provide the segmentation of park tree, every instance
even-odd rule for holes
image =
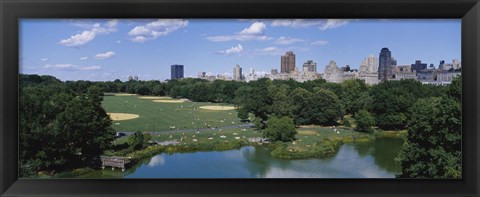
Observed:
[[[398,158],[402,166],[402,172],[398,177],[407,178],[461,178],[461,110],[460,103],[452,99],[438,98],[420,99],[412,108],[408,122],[408,137]]]
[[[295,88],[288,96],[291,107],[292,117],[294,119],[294,123],[297,125],[306,124],[311,122],[312,115],[311,112],[310,104],[312,103],[313,95],[312,93],[307,90],[303,88]]]
[[[284,84],[276,86],[277,85],[271,85],[268,90],[269,90],[270,97],[272,98],[272,103],[270,113],[273,115],[280,117],[285,116],[289,116],[291,113],[292,107],[291,102],[289,102],[288,96],[288,92],[289,86]]]
[[[354,115],[359,111],[363,109],[364,110],[370,111],[372,108],[373,102],[373,98],[370,96],[369,91],[364,91],[366,92],[360,92],[354,100],[353,98],[352,104],[351,102],[350,108],[352,115]]]
[[[246,86],[240,87],[235,93],[236,96],[235,101],[238,106],[245,109],[251,113],[256,117],[261,119],[262,121],[266,121],[270,113],[272,102],[273,102],[271,97],[268,93],[268,88],[273,82],[267,78],[263,78],[256,81],[253,81]]]
[[[341,119],[345,113],[344,108],[339,99],[334,93],[328,90],[322,89],[317,89],[313,95],[311,103],[309,107],[311,111],[311,123],[315,124],[326,125],[333,125],[337,124],[337,121]]]
[[[355,130],[360,132],[371,133],[373,132],[372,127],[375,123],[375,119],[374,118],[368,111],[364,110],[360,110],[355,114],[356,126]]]
[[[267,125],[264,123],[267,122],[262,119],[258,117],[255,117],[253,122],[255,126],[256,130],[260,131],[261,130],[265,129]]]
[[[163,85],[159,84],[154,86],[153,85],[152,94],[155,96],[164,96],[165,94],[165,90]]]
[[[237,111],[237,117],[243,120],[248,119],[249,117],[249,112],[244,108],[239,108]]]
[[[267,128],[263,131],[263,135],[264,137],[269,139],[272,141],[278,141],[287,142],[295,140],[296,130],[294,123],[292,118],[285,116],[281,118],[275,116],[271,116],[268,120],[267,124]]]
[[[144,144],[144,135],[140,132],[138,131],[128,137],[128,145],[129,145],[131,149],[135,150],[139,150],[143,148]]]
[[[429,95],[430,91],[425,91],[425,87],[420,82],[413,80],[401,80],[399,81],[384,81],[372,87],[371,94],[372,101],[371,110],[372,114],[375,116],[376,124],[379,128],[386,130],[401,130],[405,128],[407,119],[406,115],[410,107],[420,98],[426,98],[432,96]]]
[[[357,79],[350,79],[342,82],[341,85],[343,91],[342,91],[341,95],[337,95],[339,96],[342,103],[345,107],[345,111],[346,113],[354,115],[357,111],[361,109],[360,106],[365,107],[361,105],[367,105],[363,102],[367,102],[368,96],[367,98],[366,92],[368,92],[368,88],[365,82],[361,80]],[[360,98],[362,99],[359,103],[358,99]],[[359,97],[362,96],[363,98]]]
[[[88,165],[92,159],[99,156],[105,149],[109,148],[114,135],[111,125],[111,120],[101,106],[103,98],[103,93],[98,87],[94,86],[87,87],[85,91],[81,88],[72,91],[63,83],[50,83],[47,85],[31,85],[20,84],[19,109],[19,156],[20,174],[24,177],[35,177],[35,172],[42,171],[46,171],[77,167]]]
[[[442,97],[434,97],[418,100],[410,110],[410,115],[408,121],[408,138],[396,160],[400,162],[402,166],[402,173],[398,176],[402,178],[461,178],[462,168],[462,149],[461,144],[462,136],[461,127],[462,123],[461,102],[461,77],[453,79],[452,83],[446,87],[446,94]]]

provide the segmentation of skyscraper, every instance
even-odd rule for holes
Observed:
[[[233,80],[238,81],[239,81],[243,80],[242,75],[242,69],[238,64],[234,67],[233,72]]]
[[[393,78],[393,68],[396,63],[395,59],[394,61],[391,55],[391,51],[387,48],[382,48],[380,53],[379,56],[378,78],[378,79],[382,81]]]
[[[417,60],[416,59],[415,64],[411,64],[411,70],[412,72],[415,71],[425,70],[427,68],[427,64],[426,63],[422,63],[421,60]]]
[[[365,73],[376,73],[378,69],[378,60],[373,55],[369,55],[368,57],[363,60],[360,66],[360,72]]]
[[[285,55],[281,56],[281,73],[290,73],[294,71],[295,71],[295,54],[291,51],[287,51]]]
[[[316,74],[317,70],[317,66],[316,62],[313,62],[313,60],[309,60],[303,64],[303,72],[315,72]]]
[[[174,64],[176,65],[171,65],[171,80],[177,79],[184,78],[184,66],[182,65],[178,65]]]

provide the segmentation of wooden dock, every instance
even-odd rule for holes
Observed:
[[[102,162],[102,169],[104,169],[106,167],[112,167],[112,170],[114,170],[114,168],[118,168],[122,169],[122,172],[124,172],[126,167],[126,165],[130,163],[130,158],[126,157],[107,156],[101,156],[100,158]]]

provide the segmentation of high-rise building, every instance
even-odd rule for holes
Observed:
[[[242,75],[243,77],[242,73],[242,69],[238,64],[234,67],[233,72],[233,80],[239,81],[243,80]]]
[[[461,63],[457,60],[459,59],[453,59],[452,61],[452,65],[453,69],[455,69],[456,70],[461,68]]]
[[[303,72],[312,72],[316,73],[317,71],[317,65],[314,61],[313,63],[313,60],[309,60],[303,64]]]
[[[376,73],[378,69],[378,60],[373,55],[369,55],[368,57],[363,60],[359,68],[360,72],[363,73]]]
[[[134,80],[133,79],[133,78],[130,74],[128,77],[128,81]]]
[[[171,80],[177,79],[184,78],[184,66],[182,65],[178,65],[174,64],[176,65],[171,65]]]
[[[281,56],[281,73],[290,73],[294,71],[295,71],[295,54],[291,51],[287,51],[285,55]]]
[[[199,78],[203,78],[201,79],[206,78],[206,72],[199,72],[197,76]]]
[[[392,58],[391,53],[391,51],[387,48],[382,48],[380,53],[379,56],[378,78],[380,81],[384,81],[390,79],[394,77],[393,72],[394,68],[396,64],[396,60]]]
[[[278,70],[276,69],[271,69],[271,75],[277,75],[278,74]]]
[[[411,64],[411,69],[412,73],[414,70],[415,72],[418,71],[427,69],[427,65],[426,63],[422,63],[421,60],[417,60],[416,59],[415,64]]]
[[[138,79],[139,79],[137,75],[135,75],[133,79],[133,80],[138,81]]]

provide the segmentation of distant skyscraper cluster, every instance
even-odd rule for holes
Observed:
[[[421,60],[416,60],[414,64],[408,65],[397,65],[397,60],[392,56],[392,52],[387,48],[381,48],[378,59],[371,55],[362,61],[359,67],[359,71],[350,69],[348,65],[344,67],[339,68],[333,59],[325,68],[322,78],[329,82],[340,83],[345,80],[350,79],[359,79],[364,81],[368,84],[378,84],[380,81],[393,80],[412,79],[417,80],[425,84],[433,84],[438,85],[449,84],[455,76],[461,75],[461,64],[456,58],[450,63],[446,63],[442,59],[437,70],[432,63],[428,68],[426,63],[422,63]]]
[[[392,55],[392,51],[385,47],[381,49],[379,54],[378,59],[373,55],[366,57],[360,64],[359,69],[353,69],[348,65],[339,67],[333,59],[325,66],[323,74],[317,73],[317,63],[312,60],[308,60],[303,63],[303,69],[298,69],[295,67],[296,63],[296,57],[293,51],[289,51],[282,55],[280,61],[280,72],[275,68],[271,70],[270,74],[259,76],[252,67],[249,73],[244,76],[241,65],[236,64],[233,69],[233,76],[223,75],[209,75],[204,72],[198,73],[198,78],[206,79],[211,81],[216,80],[250,81],[265,77],[275,80],[293,80],[301,82],[322,78],[329,82],[339,83],[349,79],[360,79],[371,85],[376,84],[382,81],[393,80],[412,79],[417,80],[425,84],[432,84],[441,85],[451,83],[454,76],[461,75],[461,63],[456,58],[451,63],[447,63],[442,59],[437,70],[432,63],[429,67],[420,60],[416,60],[414,64],[402,65],[397,65],[397,61]],[[183,65],[172,65],[172,79],[177,78],[183,78]],[[181,71],[181,75],[177,74]]]
[[[138,81],[139,79],[137,75],[131,76],[130,74],[128,77],[128,81],[135,80],[133,81]]]
[[[184,78],[184,67],[183,65],[179,65],[175,64],[176,65],[171,65],[171,80]]]
[[[331,60],[330,60],[329,64],[325,66],[325,69],[322,78],[329,82],[340,83],[345,80],[350,79],[358,78],[358,70],[354,69],[351,69],[349,65],[347,65],[344,67],[338,67],[335,61]]]
[[[281,56],[280,67],[280,74],[277,69],[272,69],[270,75],[264,76],[274,80],[287,80],[292,79],[300,82],[317,79],[320,75],[317,72],[317,63],[312,60],[307,60],[303,65],[303,69],[296,70],[296,56],[292,51],[288,51],[286,54]]]

